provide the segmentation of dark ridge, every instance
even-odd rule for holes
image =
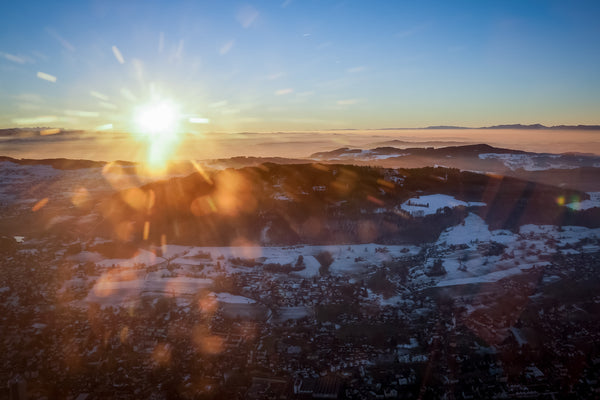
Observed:
[[[503,124],[501,125],[497,125],[486,127],[482,127],[479,129],[534,129],[532,130],[541,129],[549,129],[549,128],[543,125],[539,124],[532,124],[528,125],[518,124]]]
[[[524,151],[501,148],[497,148],[486,144],[474,144],[472,145],[465,145],[436,148],[431,147],[427,148],[418,147],[401,149],[393,147],[378,147],[370,150],[375,154],[392,154],[396,153],[404,155],[408,152],[412,155],[427,156],[437,157],[441,155],[461,156],[470,155],[477,155],[483,153],[512,154],[530,154]],[[314,153],[309,157],[314,158],[320,158],[324,157],[329,158],[339,156],[343,154],[354,153],[358,154],[363,151],[360,149],[352,149],[345,147],[334,150]]]
[[[21,165],[47,165],[60,170],[71,170],[89,168],[100,168],[105,166],[108,162],[77,159],[68,159],[64,158],[48,159],[17,159],[5,156],[0,156],[0,162],[6,161]],[[116,161],[115,164],[126,166],[132,166],[136,163],[125,161]]]
[[[416,147],[420,146],[425,147],[440,147],[457,146],[469,144],[465,142],[451,141],[408,141],[395,139],[393,140],[383,141],[379,142],[375,142],[369,145],[370,147],[389,146],[409,146]]]
[[[423,129],[429,129],[433,130],[438,129],[473,129],[471,128],[463,127],[459,126],[455,126],[447,125],[449,126],[443,125],[439,126],[429,126]]]
[[[205,160],[206,164],[212,166],[218,165],[235,168],[260,165],[265,163],[284,164],[293,164],[306,163],[310,161],[305,159],[286,158],[280,157],[255,157],[237,156],[237,157],[209,160]]]
[[[436,156],[443,155],[459,156],[472,155],[470,156],[486,153],[509,154],[529,154],[525,151],[493,147],[487,144],[472,144],[474,145],[452,146],[434,149],[425,149],[421,148],[413,149],[406,149],[406,150],[415,152],[417,151],[423,154],[429,153]]]
[[[509,129],[532,130],[600,130],[600,125],[567,125],[547,126],[537,123],[539,124],[522,125],[524,124],[509,124],[497,125],[486,127],[482,127],[478,129]]]
[[[142,242],[142,227],[146,224],[151,227],[148,238],[149,243],[160,244],[162,234],[177,244],[233,246],[240,237],[252,243],[261,243],[267,228],[270,245],[363,243],[370,242],[388,244],[429,242],[435,240],[445,228],[458,224],[469,212],[476,212],[494,229],[502,228],[516,230],[523,224],[575,225],[593,227],[600,226],[598,210],[575,211],[557,204],[556,198],[589,198],[585,193],[501,175],[485,175],[448,168],[389,169],[338,164],[264,164],[260,166],[211,172],[209,180],[198,174],[156,182],[122,192],[105,199],[98,210],[103,217],[103,223],[94,234],[105,237],[115,233],[122,224],[134,227],[131,240]],[[415,217],[392,211],[396,206],[414,195],[447,194],[464,201],[482,201],[488,205],[471,210],[459,207],[423,217]],[[404,177],[402,185],[382,184],[391,175]],[[279,200],[277,193],[283,193],[289,200]],[[390,211],[377,211],[382,207]]]

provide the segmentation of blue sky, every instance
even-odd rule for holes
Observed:
[[[92,129],[110,124],[116,129],[130,129],[135,108],[153,98],[164,98],[177,104],[183,115],[210,119],[210,124],[199,127],[184,125],[180,128],[220,131],[263,131],[350,128],[417,127],[436,125],[482,126],[505,123],[598,124],[600,112],[600,2],[566,1],[344,1],[284,0],[240,2],[214,1],[121,1],[3,2],[0,8],[0,127],[36,125]]]

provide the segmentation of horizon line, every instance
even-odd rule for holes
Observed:
[[[395,127],[341,128],[307,129],[277,130],[267,130],[225,131],[206,131],[212,133],[227,133],[231,134],[256,133],[295,132],[312,132],[335,131],[360,131],[379,130],[383,131],[388,130],[445,130],[462,129],[466,130],[489,129],[522,129],[526,130],[565,129],[600,130],[600,123],[596,124],[575,124],[545,125],[540,123],[528,124],[515,123],[513,124],[500,124],[484,126],[468,126],[446,125],[433,125],[422,127]],[[85,132],[103,132],[128,133],[128,130],[112,129],[97,129],[75,128],[68,128],[52,126],[27,126],[25,127],[12,126],[0,128],[0,131],[11,130],[35,130],[58,129],[64,132],[84,131]],[[190,133],[182,131],[181,133]]]

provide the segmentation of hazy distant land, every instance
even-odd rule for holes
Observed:
[[[559,153],[571,152],[600,154],[600,131],[597,126],[565,126],[547,127],[540,125],[500,125],[485,128],[433,127],[422,129],[379,129],[363,130],[357,129],[296,132],[243,132],[239,133],[203,132],[182,134],[181,144],[172,158],[181,160],[190,159],[200,160],[242,156],[303,158],[317,152],[328,151],[343,147],[369,148],[391,146],[400,148],[413,147],[440,147],[484,143],[498,147],[534,152]],[[0,154],[17,158],[55,158],[59,157],[95,160],[116,160],[139,161],[144,159],[146,150],[145,143],[137,141],[127,133],[108,131],[98,132],[76,131],[63,131],[50,135],[41,135],[42,128],[0,129]]]

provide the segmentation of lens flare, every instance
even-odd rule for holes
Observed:
[[[139,107],[136,111],[135,121],[140,130],[141,130],[152,136],[164,136],[171,135],[177,124],[179,117],[178,108],[173,102],[164,100],[166,101],[156,101]]]
[[[181,138],[178,130],[180,122],[182,118],[177,104],[170,100],[156,100],[140,106],[136,108],[134,116],[135,130],[141,140],[147,141],[147,162],[149,167],[153,169],[161,169],[165,167],[167,162],[179,143]]]

